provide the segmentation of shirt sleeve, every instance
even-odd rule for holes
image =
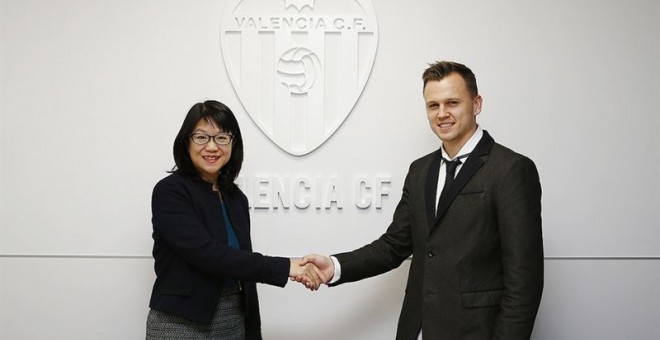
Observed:
[[[333,277],[328,284],[333,284],[340,280],[341,274],[341,267],[340,263],[336,257],[334,256],[330,256],[330,258],[333,262],[334,266],[334,273]]]

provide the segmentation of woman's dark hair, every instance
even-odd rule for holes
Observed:
[[[188,148],[191,141],[190,136],[197,123],[202,119],[206,119],[207,121],[216,125],[223,130],[233,135],[231,156],[227,164],[221,168],[217,181],[217,187],[221,190],[229,190],[234,188],[234,183],[240,171],[244,157],[242,137],[238,123],[232,111],[225,105],[217,101],[211,100],[207,100],[206,102],[194,104],[187,114],[179,131],[175,139],[173,147],[173,153],[175,165],[171,171],[185,174],[191,176],[198,176],[200,175],[191,160]]]

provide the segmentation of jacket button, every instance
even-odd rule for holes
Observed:
[[[434,257],[434,253],[430,251],[429,251],[427,255],[430,259],[431,258]]]

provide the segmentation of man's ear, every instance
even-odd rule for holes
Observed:
[[[477,115],[481,112],[482,107],[483,99],[480,95],[477,95],[474,100],[474,113],[472,113],[476,116]]]

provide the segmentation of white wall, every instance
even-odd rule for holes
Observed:
[[[463,62],[475,71],[485,103],[479,121],[497,141],[533,158],[539,168],[543,189],[544,237],[547,257],[546,288],[533,339],[647,339],[660,337],[660,262],[660,220],[656,211],[660,204],[660,106],[660,3],[654,0],[618,1],[416,1],[407,3],[373,0],[379,24],[378,52],[368,84],[350,116],[326,144],[308,155],[295,158],[270,142],[246,113],[228,78],[219,44],[219,26],[225,1],[160,1],[0,0],[0,339],[36,339],[46,334],[53,339],[143,339],[152,272],[149,201],[152,186],[172,167],[171,144],[190,105],[208,98],[221,100],[235,111],[244,134],[246,157],[242,174],[248,184],[256,177],[337,177],[343,182],[344,209],[252,209],[254,248],[271,255],[301,255],[311,252],[329,253],[351,249],[379,237],[390,221],[409,162],[437,148],[439,143],[428,127],[421,98],[421,73],[428,63],[440,58]],[[284,289],[260,285],[265,338],[270,339],[362,339],[393,339],[407,272],[408,263],[384,276],[311,294],[293,283]],[[357,209],[351,201],[353,179],[388,175],[393,181],[381,208]]]

